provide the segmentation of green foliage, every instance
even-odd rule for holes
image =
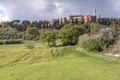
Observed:
[[[93,51],[99,51],[97,52],[103,51],[105,44],[104,40],[102,40],[102,38],[97,35],[95,36],[93,36],[88,39],[88,40],[83,42],[83,47],[88,50]]]
[[[7,27],[5,28],[0,28],[0,39],[21,39],[23,34],[24,33],[21,33],[14,29],[14,28]]]
[[[39,40],[40,34],[38,28],[34,27],[28,27],[25,34],[24,38],[28,40]]]
[[[8,27],[9,23],[8,21],[3,21],[5,22],[1,22],[1,27],[4,28]]]
[[[88,41],[90,37],[88,34],[84,34],[80,36],[79,35],[79,40],[77,45],[81,47],[83,47],[85,41]]]
[[[82,47],[83,47],[88,50],[93,51],[98,51],[99,52],[104,50],[110,46],[112,43],[113,45],[115,41],[114,32],[113,30],[109,28],[104,28],[106,29],[101,29],[99,33],[94,35],[88,36],[85,37],[85,36],[79,38],[83,38],[83,40],[80,39]]]
[[[115,37],[116,34],[114,30],[110,28],[104,28],[100,30],[99,33],[100,36],[103,37],[104,41],[105,39],[105,42],[107,45],[112,44],[116,41],[115,40],[116,35]]]
[[[41,35],[40,36],[41,40],[46,41],[47,42],[49,46],[55,46],[56,44],[56,36],[52,29],[43,29],[45,30],[41,30]]]
[[[95,34],[99,32],[99,31],[102,27],[100,24],[93,22],[91,23],[90,24],[90,32],[91,34]]]
[[[82,34],[83,32],[81,27],[79,26],[75,26],[71,24],[67,24],[59,31],[59,35],[64,46],[65,45],[75,45],[76,44],[78,40],[78,36]]]
[[[109,26],[116,31],[118,26],[119,25],[113,23]]]
[[[102,25],[104,25],[109,26],[111,23],[111,19],[109,18],[98,18],[97,22],[101,24]]]
[[[83,33],[91,34],[90,33],[90,24],[88,23],[84,23],[86,24],[82,24],[80,25],[82,29]]]
[[[1,41],[0,39],[0,45],[4,44],[3,43],[2,39]]]
[[[115,31],[115,34],[116,32],[115,36],[118,37],[120,33],[120,28],[118,24],[114,22],[109,26]]]
[[[23,41],[19,39],[11,39],[9,40],[0,40],[0,44],[2,45],[5,44],[3,45],[8,44],[19,44],[23,43]]]
[[[21,26],[22,24],[21,28],[22,26],[22,31],[26,31],[26,30],[30,25],[31,24],[29,20],[23,20]]]

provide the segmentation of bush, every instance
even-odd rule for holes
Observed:
[[[103,28],[105,29],[101,29],[99,33],[95,35],[90,36],[86,37],[88,36],[85,37],[87,38],[82,41],[81,42],[81,46],[86,49],[91,51],[95,51],[99,52],[104,50],[108,48],[109,46],[115,42],[115,39],[114,35],[115,35],[113,30],[109,28]],[[81,36],[80,38],[82,38]]]
[[[91,23],[90,24],[90,31],[91,35],[94,34],[98,33],[99,31],[103,26],[97,23],[93,22]]]
[[[104,28],[100,30],[99,34],[103,39],[107,45],[113,44],[115,41],[115,36],[116,38],[115,34],[116,35],[114,30],[110,28]]]
[[[79,35],[79,40],[77,45],[81,47],[84,45],[84,43],[83,45],[84,41],[88,41],[90,37],[88,34],[84,34],[80,36]]]
[[[88,40],[83,42],[83,47],[88,50],[93,51],[98,51],[99,52],[103,50],[105,45],[104,39],[103,41],[102,38],[97,35],[90,37]]]
[[[22,40],[16,40],[10,39],[12,40],[2,40],[1,39],[0,44],[21,44],[22,42]]]
[[[21,39],[23,34],[23,33],[18,32],[18,31],[13,28],[12,28],[6,27],[8,28],[0,28],[0,39]]]
[[[2,39],[1,41],[0,39],[0,45],[4,44],[3,43]]]
[[[119,54],[120,52],[120,41],[117,41],[114,45],[109,48],[108,53],[117,54]]]

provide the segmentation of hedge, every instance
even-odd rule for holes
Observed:
[[[0,45],[7,44],[20,44],[24,42],[20,39],[11,39],[9,40],[0,40]]]

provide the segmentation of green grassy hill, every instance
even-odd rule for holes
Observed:
[[[119,58],[106,57],[98,58],[105,55],[94,55],[96,54],[89,55],[89,53],[83,51],[78,48],[69,46],[65,47],[60,47],[54,48],[44,47],[38,46],[41,44],[35,43],[35,48],[33,49],[27,49],[25,46],[25,44],[13,45],[0,45],[0,80],[120,80],[120,63]],[[113,60],[108,60],[110,59],[115,59]]]

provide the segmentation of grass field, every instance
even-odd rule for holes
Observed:
[[[106,57],[106,56],[98,54],[99,55],[93,54],[91,54],[87,52],[85,52],[74,46],[74,47],[69,46],[65,47],[50,48],[48,47],[40,47],[38,43],[35,43],[35,48],[33,49],[27,49],[25,46],[25,44],[13,45],[0,45],[0,80],[120,80],[120,62],[119,58]]]

